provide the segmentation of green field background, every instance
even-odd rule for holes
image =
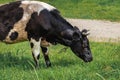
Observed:
[[[40,0],[38,1],[43,1],[55,6],[57,8],[58,8],[63,16],[69,18],[75,18],[90,19],[98,19],[107,20],[116,21],[120,21],[120,0]],[[16,0],[0,0],[0,2],[1,4],[11,2]]]
[[[120,43],[115,43],[105,42],[107,43],[101,42],[90,42],[90,44],[93,56],[93,61],[89,63],[85,63],[80,59],[73,54],[70,49],[66,49],[68,50],[60,53],[58,52],[65,47],[61,45],[51,46],[49,49],[49,53],[50,59],[52,63],[52,67],[48,68],[47,69],[41,52],[40,56],[40,66],[39,70],[34,68],[34,63],[31,52],[30,46],[28,42],[22,42],[20,43],[8,45],[3,43],[0,43],[0,80],[120,80]],[[71,18],[90,19],[99,19],[103,20],[120,21],[120,0],[40,0],[55,6],[61,13],[64,17]],[[10,2],[15,0],[0,0],[1,5],[2,4]]]

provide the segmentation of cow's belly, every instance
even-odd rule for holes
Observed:
[[[8,36],[6,38],[3,42],[8,43],[8,44],[13,44],[13,43],[23,42],[23,41],[27,41],[28,39],[27,39],[27,33],[24,28],[20,28],[16,30],[13,29],[9,32]],[[42,47],[49,47],[51,45],[50,43],[46,41],[46,39],[44,38],[41,39],[41,43],[40,44]],[[17,32],[18,34],[17,36],[15,36],[15,34],[11,34],[15,32]],[[11,36],[13,36],[14,40],[11,39]],[[16,37],[14,38],[14,37]],[[16,38],[16,39],[15,39]]]
[[[45,38],[42,38],[41,40],[41,44],[39,44],[43,47],[48,47],[52,44],[48,42],[47,42]]]

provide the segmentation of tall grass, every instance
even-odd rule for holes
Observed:
[[[33,66],[33,59],[31,54],[31,50],[28,42],[22,42],[24,43],[20,43],[9,45],[5,45],[7,44],[0,43],[0,80],[116,80],[120,79],[120,43],[116,44],[117,43],[102,43],[90,42],[94,60],[93,61],[89,63],[85,63],[80,59],[74,55],[74,52],[73,54],[69,48],[66,52],[57,53],[64,47],[60,45],[55,46],[51,46],[49,50],[50,55],[50,59],[52,63],[52,67],[48,68],[46,68],[43,57],[42,53],[41,52],[40,64],[40,68],[36,70]]]
[[[39,1],[43,1],[55,6],[56,7],[61,11],[61,13],[64,17],[73,18],[91,19],[98,19],[107,20],[116,21],[120,21],[120,0],[41,0]],[[0,3],[5,3],[13,1],[16,1],[14,0],[1,0]]]

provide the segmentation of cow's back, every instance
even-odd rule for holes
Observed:
[[[8,11],[4,10],[1,10],[4,8],[0,8],[0,11],[5,11],[6,14],[8,18],[6,18],[7,19],[3,21],[6,22],[8,21],[10,23],[6,24],[8,25],[9,24],[11,26],[6,26],[7,25],[5,24],[3,23],[1,19],[0,20],[0,21],[4,26],[5,27],[11,27],[7,29],[5,33],[6,33],[5,38],[3,41],[7,43],[14,43],[27,40],[27,31],[25,31],[26,26],[29,22],[30,18],[31,20],[31,15],[35,12],[37,12],[39,16],[40,12],[44,9],[48,9],[46,10],[51,11],[52,9],[56,9],[54,7],[47,4],[43,2],[33,1],[17,1],[19,2],[15,2],[8,4],[4,5],[4,7],[9,8],[11,8],[6,10]],[[0,16],[0,18],[5,19],[4,18],[6,17],[4,16]],[[15,7],[9,7],[13,5]],[[10,16],[9,14],[10,12]]]

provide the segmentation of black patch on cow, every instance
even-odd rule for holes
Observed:
[[[37,41],[39,41],[40,37],[46,34],[48,29],[49,29],[50,26],[49,21],[49,17],[47,17],[46,12],[44,15],[44,11],[40,16],[39,14],[39,17],[37,12],[34,12],[31,16],[31,18],[27,24],[25,31],[27,31],[29,41],[32,37],[33,38]],[[40,11],[40,13],[41,13],[41,12]]]
[[[32,49],[34,46],[34,45],[31,41],[30,45]]]
[[[10,36],[10,39],[13,40],[17,39],[18,35],[18,32],[12,32]]]
[[[73,26],[62,17],[56,9],[51,11],[49,11],[46,9],[45,9],[41,11],[39,15],[37,14],[39,13],[35,12],[31,15],[31,18],[27,24],[27,26],[25,30],[26,30],[28,35],[28,39],[32,38],[31,37],[35,39],[40,39],[38,38],[42,37],[46,38],[47,41],[54,44],[55,43],[60,43],[66,45],[68,45],[69,39],[68,41],[68,37],[65,37],[62,35],[61,34],[62,31],[69,29],[72,31],[74,30]]]
[[[48,55],[46,55],[46,53],[48,49],[46,47],[42,47],[41,45],[41,47],[44,57],[47,67],[51,66],[51,63]]]
[[[40,57],[40,53],[37,57],[38,60]]]
[[[73,28],[73,26],[61,16],[59,11],[56,9],[53,10],[49,12],[54,16],[54,18],[58,20],[64,24],[70,26],[68,27]]]
[[[59,11],[55,9],[55,10],[50,11],[51,17],[50,16],[51,21],[50,19],[51,23],[51,24],[54,30],[53,29],[53,33],[52,33],[48,36],[46,38],[47,41],[49,42],[49,41],[54,43],[58,43],[68,46],[70,45],[72,40],[71,41],[72,37],[72,33],[74,32],[74,27],[67,21],[65,20],[67,19],[65,19],[61,16]],[[70,31],[65,34],[67,35],[62,35],[60,34],[64,31]]]
[[[6,4],[2,6],[0,6],[0,40],[4,40],[8,34],[11,29],[13,29],[14,24],[20,20],[22,18],[24,10],[23,12],[23,9],[20,7],[19,7],[21,4],[21,2],[19,1],[15,2],[14,2],[7,4]]]
[[[46,53],[48,49],[46,47],[42,47],[41,45],[42,51],[44,53]]]

